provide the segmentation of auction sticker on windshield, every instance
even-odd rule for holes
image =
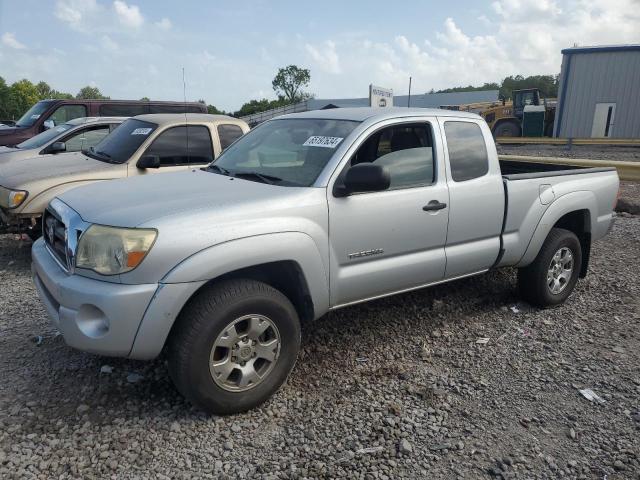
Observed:
[[[131,135],[148,135],[152,130],[152,128],[135,128],[131,133]]]
[[[343,139],[342,137],[315,136],[311,136],[304,142],[303,146],[311,146],[327,148],[336,148]]]

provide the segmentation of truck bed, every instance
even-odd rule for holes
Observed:
[[[499,160],[499,162],[503,178],[510,180],[516,180],[571,175],[593,173],[609,171],[615,171],[615,167],[586,167],[571,165],[552,164],[537,162],[525,162],[509,160]]]
[[[499,162],[502,174],[506,201],[503,222],[501,255],[497,262],[497,266],[512,266],[528,260],[525,256],[532,238],[546,211],[554,205],[559,198],[564,197],[560,205],[572,201],[583,210],[589,212],[587,217],[590,224],[592,239],[596,240],[606,233],[606,229],[609,224],[618,189],[618,178],[615,167],[594,168],[566,165],[500,160]]]

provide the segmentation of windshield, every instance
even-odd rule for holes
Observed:
[[[49,107],[50,102],[44,101],[39,101],[33,106],[16,122],[16,126],[21,127],[31,127]]]
[[[24,149],[31,149],[40,148],[52,141],[60,137],[66,132],[70,130],[74,126],[67,124],[63,124],[45,131],[17,145],[17,148]]]
[[[337,148],[359,123],[354,121],[317,119],[284,119],[270,121],[251,131],[231,145],[212,165],[211,170],[216,172],[280,185],[299,186],[309,186],[313,184]]]
[[[89,150],[83,150],[84,153],[96,159],[114,163],[125,163],[157,127],[156,124],[135,119],[128,119],[117,127],[113,132],[108,135],[99,143],[94,147]]]

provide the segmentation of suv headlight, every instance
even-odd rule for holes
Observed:
[[[157,236],[157,231],[153,229],[120,228],[97,225],[92,225],[80,237],[76,258],[76,268],[89,269],[104,275],[114,275],[128,272],[136,268],[143,260],[152,247]]]
[[[22,190],[12,190],[4,187],[0,187],[0,206],[9,209],[13,209],[19,207],[26,199],[28,195],[28,191]]]

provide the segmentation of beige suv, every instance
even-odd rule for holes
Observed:
[[[41,229],[40,218],[51,199],[65,191],[78,186],[98,181],[184,170],[209,164],[230,144],[250,129],[244,121],[223,115],[193,114],[149,114],[134,117],[124,122],[94,147],[78,152],[13,161],[0,165],[0,233],[26,233],[33,238],[40,236]]]

